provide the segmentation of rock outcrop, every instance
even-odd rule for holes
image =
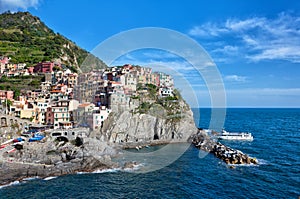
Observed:
[[[168,116],[165,114],[163,108],[159,111],[151,112],[151,110],[147,113],[135,113],[131,110],[124,110],[120,112],[115,113],[111,113],[108,119],[104,122],[103,127],[101,130],[101,139],[110,142],[115,143],[119,143],[125,145],[135,144],[137,145],[150,144],[156,142],[158,143],[163,142],[186,142],[191,135],[198,131],[194,123],[193,114],[190,109],[186,109],[179,114]]]
[[[83,144],[80,146],[76,146],[76,143],[64,142],[47,141],[43,143],[36,142],[34,143],[24,143],[22,150],[17,150],[11,153],[7,153],[1,150],[0,171],[0,185],[9,183],[10,182],[28,177],[38,176],[44,178],[44,177],[71,174],[77,172],[87,172],[102,169],[118,167],[119,166],[111,161],[111,156],[116,155],[116,150],[114,149],[106,143],[92,138],[85,138]]]
[[[196,134],[191,136],[190,140],[194,145],[197,148],[204,151],[212,153],[217,157],[224,161],[227,164],[258,164],[257,158],[253,158],[242,152],[238,150],[233,149],[219,142],[217,142],[210,138],[206,133],[201,130]]]

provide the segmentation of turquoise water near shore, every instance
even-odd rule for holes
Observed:
[[[224,126],[229,131],[250,131],[254,137],[254,142],[244,142],[228,141],[223,143],[231,147],[242,151],[258,159],[260,164],[256,166],[238,166],[232,169],[211,154],[199,156],[199,149],[183,144],[173,144],[170,151],[161,152],[160,156],[151,156],[138,157],[139,169],[147,173],[135,173],[131,171],[110,170],[100,173],[69,175],[46,180],[37,179],[0,189],[0,198],[273,198],[298,198],[300,193],[300,109],[228,109]],[[147,172],[153,162],[157,164],[165,164],[164,160],[173,156],[176,150],[185,150],[184,154],[173,163],[158,170]],[[196,116],[195,121],[200,127],[208,128],[211,109],[200,109],[201,120]],[[161,151],[162,145],[131,152],[148,154],[153,151]]]

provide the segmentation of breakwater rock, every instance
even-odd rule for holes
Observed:
[[[217,157],[224,161],[227,164],[258,164],[257,158],[253,158],[236,149],[233,149],[219,142],[214,141],[208,134],[201,130],[199,130],[197,134],[191,136],[190,140],[194,145],[197,148],[204,151],[212,153]]]

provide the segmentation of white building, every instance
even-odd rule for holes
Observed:
[[[89,125],[93,130],[100,129],[102,127],[103,123],[108,117],[111,111],[112,110],[108,109],[104,106],[103,106],[98,109],[99,110],[94,110],[93,115],[92,113],[92,117],[89,121],[88,119],[89,123]]]
[[[164,87],[159,89],[160,96],[164,97],[173,96],[174,96],[173,93],[173,88],[168,87]]]
[[[160,86],[162,87],[174,87],[174,82],[172,76],[168,75],[164,73],[161,72],[159,73],[160,77],[159,76]]]

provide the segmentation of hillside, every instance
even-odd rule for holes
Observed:
[[[26,63],[30,65],[43,61],[58,61],[70,67],[74,66],[75,68],[79,67],[88,55],[93,58],[93,63],[89,63],[96,67],[106,67],[105,63],[85,50],[79,47],[73,42],[58,33],[56,33],[48,27],[37,17],[32,15],[28,12],[23,12],[11,13],[7,12],[0,15],[0,55],[12,57],[11,62],[16,63]]]

